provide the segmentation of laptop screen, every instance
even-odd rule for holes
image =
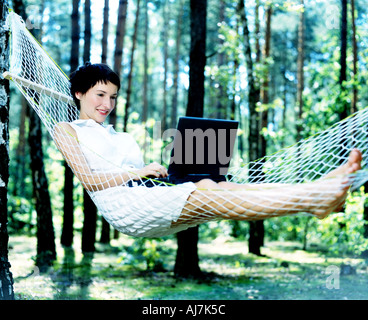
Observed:
[[[174,137],[173,148],[171,152],[170,163],[168,170],[168,174],[177,176],[196,175],[194,174],[215,176],[226,175],[231,160],[236,137],[237,135],[238,121],[202,118],[190,117],[181,117],[179,120],[176,133]]]

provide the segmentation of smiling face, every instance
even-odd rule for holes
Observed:
[[[103,123],[114,108],[115,108],[116,104],[118,88],[114,83],[108,82],[106,84],[102,82],[98,82],[96,85],[91,88],[84,94],[80,92],[75,93],[76,98],[80,101],[80,119],[86,120],[91,119],[99,123]]]

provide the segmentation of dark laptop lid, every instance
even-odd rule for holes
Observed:
[[[179,119],[176,133],[174,137],[173,148],[171,152],[170,163],[168,170],[168,174],[180,177],[188,175],[203,174],[214,176],[226,175],[232,157],[235,140],[237,135],[238,121],[190,117],[181,117]]]

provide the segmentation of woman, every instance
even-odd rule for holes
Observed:
[[[307,212],[321,219],[340,208],[344,203],[351,182],[347,176],[360,169],[361,154],[357,149],[351,152],[347,163],[333,171],[324,178],[312,183],[295,185],[265,184],[250,185],[227,182],[215,182],[207,178],[196,183],[190,182],[174,186],[156,186],[150,189],[140,185],[130,188],[143,177],[167,177],[167,169],[156,162],[144,165],[142,155],[138,145],[128,133],[117,133],[111,126],[103,124],[108,116],[115,107],[120,84],[119,78],[107,65],[86,63],[70,75],[71,93],[80,112],[80,118],[70,123],[59,123],[55,128],[55,140],[64,157],[84,186],[90,193],[100,212],[110,224],[120,231],[129,235],[153,237],[174,233],[203,222],[217,219],[256,220],[302,212]]]

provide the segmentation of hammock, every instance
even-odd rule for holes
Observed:
[[[68,77],[64,73],[43,49],[26,28],[21,18],[11,11],[7,21],[10,31],[10,70],[4,73],[4,77],[13,81],[40,118],[59,148],[60,140],[56,135],[62,135],[64,147],[63,155],[77,177],[96,178],[87,189],[99,212],[113,227],[128,235],[147,237],[158,237],[168,235],[208,221],[219,219],[254,220],[299,213],[324,210],[335,201],[336,189],[341,187],[337,180],[333,185],[312,184],[346,161],[352,148],[360,149],[363,157],[362,168],[368,156],[367,142],[368,108],[362,110],[322,132],[276,153],[237,168],[229,168],[228,181],[247,188],[223,188],[213,189],[193,188],[193,185],[180,185],[174,186],[161,183],[154,179],[139,179],[127,169],[107,161],[104,156],[88,146],[83,148],[105,162],[110,171],[97,173],[93,170],[80,164],[89,162],[84,153],[80,153],[81,143],[78,138],[59,124],[78,120],[79,113],[70,94]],[[352,189],[360,187],[368,178],[366,170],[361,169],[349,177]],[[115,172],[120,172],[120,179],[123,175],[125,180],[116,187],[119,177]],[[65,145],[68,145],[69,154],[65,154]],[[147,181],[156,187],[148,188]]]

